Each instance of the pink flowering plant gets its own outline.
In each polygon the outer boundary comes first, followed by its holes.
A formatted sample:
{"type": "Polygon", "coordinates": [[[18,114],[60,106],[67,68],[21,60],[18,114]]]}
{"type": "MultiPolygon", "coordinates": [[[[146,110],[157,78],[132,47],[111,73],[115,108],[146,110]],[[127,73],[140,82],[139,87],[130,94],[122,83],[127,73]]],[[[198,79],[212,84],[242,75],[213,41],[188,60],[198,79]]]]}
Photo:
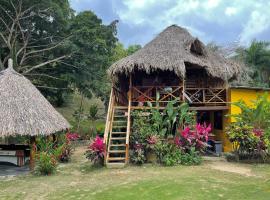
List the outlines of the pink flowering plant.
{"type": "Polygon", "coordinates": [[[72,133],[68,132],[67,134],[66,132],[66,136],[67,140],[72,141],[78,140],[80,137],[78,133],[72,133]]]}
{"type": "Polygon", "coordinates": [[[94,164],[103,165],[104,161],[105,153],[105,145],[103,141],[103,138],[100,138],[98,135],[90,144],[88,148],[88,149],[85,154],[87,158],[93,162],[94,164]]]}
{"type": "Polygon", "coordinates": [[[207,145],[209,134],[209,133],[212,131],[210,123],[208,126],[205,124],[201,124],[197,123],[195,127],[192,130],[192,128],[188,126],[183,129],[185,130],[179,129],[180,135],[181,136],[175,137],[175,144],[185,152],[188,152],[192,149],[190,148],[195,148],[196,151],[204,151],[208,144],[207,145]]]}

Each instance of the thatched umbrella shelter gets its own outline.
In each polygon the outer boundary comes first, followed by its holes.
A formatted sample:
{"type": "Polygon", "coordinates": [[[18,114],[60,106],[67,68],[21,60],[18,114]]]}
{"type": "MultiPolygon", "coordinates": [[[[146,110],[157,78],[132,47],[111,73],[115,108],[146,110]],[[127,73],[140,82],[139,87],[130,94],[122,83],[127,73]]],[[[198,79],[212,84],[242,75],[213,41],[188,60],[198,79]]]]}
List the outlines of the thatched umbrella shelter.
{"type": "Polygon", "coordinates": [[[12,67],[12,60],[9,60],[9,67],[1,72],[0,73],[0,137],[14,136],[18,135],[23,136],[36,136],[40,135],[47,136],[56,132],[69,128],[70,126],[66,119],[60,114],[54,108],[39,91],[29,80],[22,75],[16,72],[12,67]]]}
{"type": "Polygon", "coordinates": [[[5,136],[26,135],[34,136],[39,135],[49,135],[58,131],[69,128],[69,124],[64,117],[55,110],[55,109],[29,80],[22,75],[18,73],[11,67],[10,67],[0,73],[0,136],[3,137],[5,136]]]}
{"type": "Polygon", "coordinates": [[[176,25],[173,25],[168,27],[150,42],[144,46],[144,47],[133,54],[118,61],[111,66],[108,71],[112,80],[116,80],[120,74],[124,74],[128,75],[136,70],[142,70],[149,74],[150,73],[157,70],[168,71],[174,71],[180,78],[185,78],[187,65],[187,64],[200,66],[200,67],[205,69],[207,73],[213,77],[220,78],[227,81],[239,75],[242,71],[241,65],[223,57],[219,54],[208,49],[206,47],[200,40],[194,37],[185,29],[176,25]]]}

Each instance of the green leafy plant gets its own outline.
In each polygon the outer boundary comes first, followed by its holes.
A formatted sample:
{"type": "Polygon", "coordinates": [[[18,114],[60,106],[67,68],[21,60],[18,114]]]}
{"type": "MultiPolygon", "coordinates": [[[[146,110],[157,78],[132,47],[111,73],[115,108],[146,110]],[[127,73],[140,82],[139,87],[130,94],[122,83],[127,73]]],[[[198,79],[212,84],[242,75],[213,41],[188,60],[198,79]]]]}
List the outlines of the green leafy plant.
{"type": "Polygon", "coordinates": [[[35,160],[36,162],[34,172],[37,175],[49,175],[53,174],[56,170],[57,166],[57,159],[61,154],[62,150],[62,146],[60,146],[56,148],[52,142],[47,139],[43,138],[41,138],[37,144],[37,152],[35,156],[35,160]]]}
{"type": "Polygon", "coordinates": [[[183,153],[180,158],[180,163],[183,165],[197,165],[201,164],[202,160],[202,157],[201,157],[199,152],[193,147],[189,152],[190,153],[183,153]]]}
{"type": "Polygon", "coordinates": [[[164,165],[167,166],[172,166],[178,164],[180,164],[181,151],[180,150],[176,145],[168,143],[160,143],[155,146],[155,150],[157,157],[159,163],[164,165]]]}
{"type": "Polygon", "coordinates": [[[146,159],[145,155],[145,151],[142,144],[136,144],[132,152],[131,151],[131,155],[130,155],[132,163],[139,165],[141,165],[145,163],[146,159]]]}
{"type": "Polygon", "coordinates": [[[89,109],[88,119],[90,120],[90,130],[92,134],[92,136],[97,133],[95,122],[99,119],[98,112],[98,106],[96,104],[92,104],[89,109]]]}
{"type": "Polygon", "coordinates": [[[236,160],[242,159],[251,159],[257,157],[261,157],[265,161],[269,157],[270,137],[270,103],[266,94],[254,100],[251,106],[247,105],[245,102],[241,101],[234,104],[236,106],[242,111],[238,114],[232,115],[230,116],[234,118],[235,122],[231,123],[226,129],[226,132],[230,141],[233,143],[233,149],[236,156],[236,160]]]}
{"type": "Polygon", "coordinates": [[[244,122],[256,128],[266,129],[270,127],[270,101],[268,100],[268,96],[269,95],[265,94],[262,96],[258,96],[256,100],[252,102],[252,105],[247,105],[244,101],[240,101],[233,104],[238,107],[242,111],[238,114],[232,115],[229,115],[234,118],[236,122],[234,123],[240,123],[244,122]]]}

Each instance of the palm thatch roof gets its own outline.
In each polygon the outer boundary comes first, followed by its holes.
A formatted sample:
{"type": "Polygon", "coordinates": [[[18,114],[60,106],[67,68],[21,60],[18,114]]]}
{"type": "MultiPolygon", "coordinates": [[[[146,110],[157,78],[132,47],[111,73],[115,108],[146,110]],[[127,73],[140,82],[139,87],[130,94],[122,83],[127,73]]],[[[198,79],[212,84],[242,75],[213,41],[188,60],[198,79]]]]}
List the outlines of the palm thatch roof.
{"type": "Polygon", "coordinates": [[[195,38],[185,29],[176,25],[173,25],[168,27],[155,38],[141,49],[133,54],[118,61],[111,66],[108,71],[110,77],[113,81],[120,74],[128,74],[136,70],[143,70],[147,73],[157,70],[165,70],[174,71],[179,77],[185,77],[186,68],[187,64],[195,65],[204,68],[209,75],[220,78],[226,81],[236,76],[240,73],[241,69],[240,65],[206,48],[206,47],[199,39],[195,38]]]}
{"type": "Polygon", "coordinates": [[[38,135],[48,135],[56,132],[70,127],[69,123],[62,117],[38,90],[29,80],[20,74],[15,71],[12,67],[7,68],[7,69],[0,72],[0,137],[9,136],[22,135],[29,135],[33,136],[38,135]]]}

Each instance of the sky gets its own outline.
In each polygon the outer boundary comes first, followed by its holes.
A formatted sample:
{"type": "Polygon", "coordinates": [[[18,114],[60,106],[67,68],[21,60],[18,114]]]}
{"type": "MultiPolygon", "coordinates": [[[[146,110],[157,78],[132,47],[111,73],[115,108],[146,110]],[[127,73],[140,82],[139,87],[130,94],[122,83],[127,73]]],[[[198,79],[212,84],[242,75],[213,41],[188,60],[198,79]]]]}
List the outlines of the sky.
{"type": "Polygon", "coordinates": [[[118,27],[118,39],[126,46],[134,44],[139,44],[144,45],[152,39],[168,26],[175,24],[187,28],[193,36],[200,38],[205,43],[214,42],[220,45],[228,45],[234,43],[238,43],[242,45],[248,45],[253,40],[270,40],[270,0],[70,0],[71,6],[77,13],[86,10],[92,10],[97,16],[103,20],[103,23],[108,24],[115,20],[119,20],[118,27]]]}

